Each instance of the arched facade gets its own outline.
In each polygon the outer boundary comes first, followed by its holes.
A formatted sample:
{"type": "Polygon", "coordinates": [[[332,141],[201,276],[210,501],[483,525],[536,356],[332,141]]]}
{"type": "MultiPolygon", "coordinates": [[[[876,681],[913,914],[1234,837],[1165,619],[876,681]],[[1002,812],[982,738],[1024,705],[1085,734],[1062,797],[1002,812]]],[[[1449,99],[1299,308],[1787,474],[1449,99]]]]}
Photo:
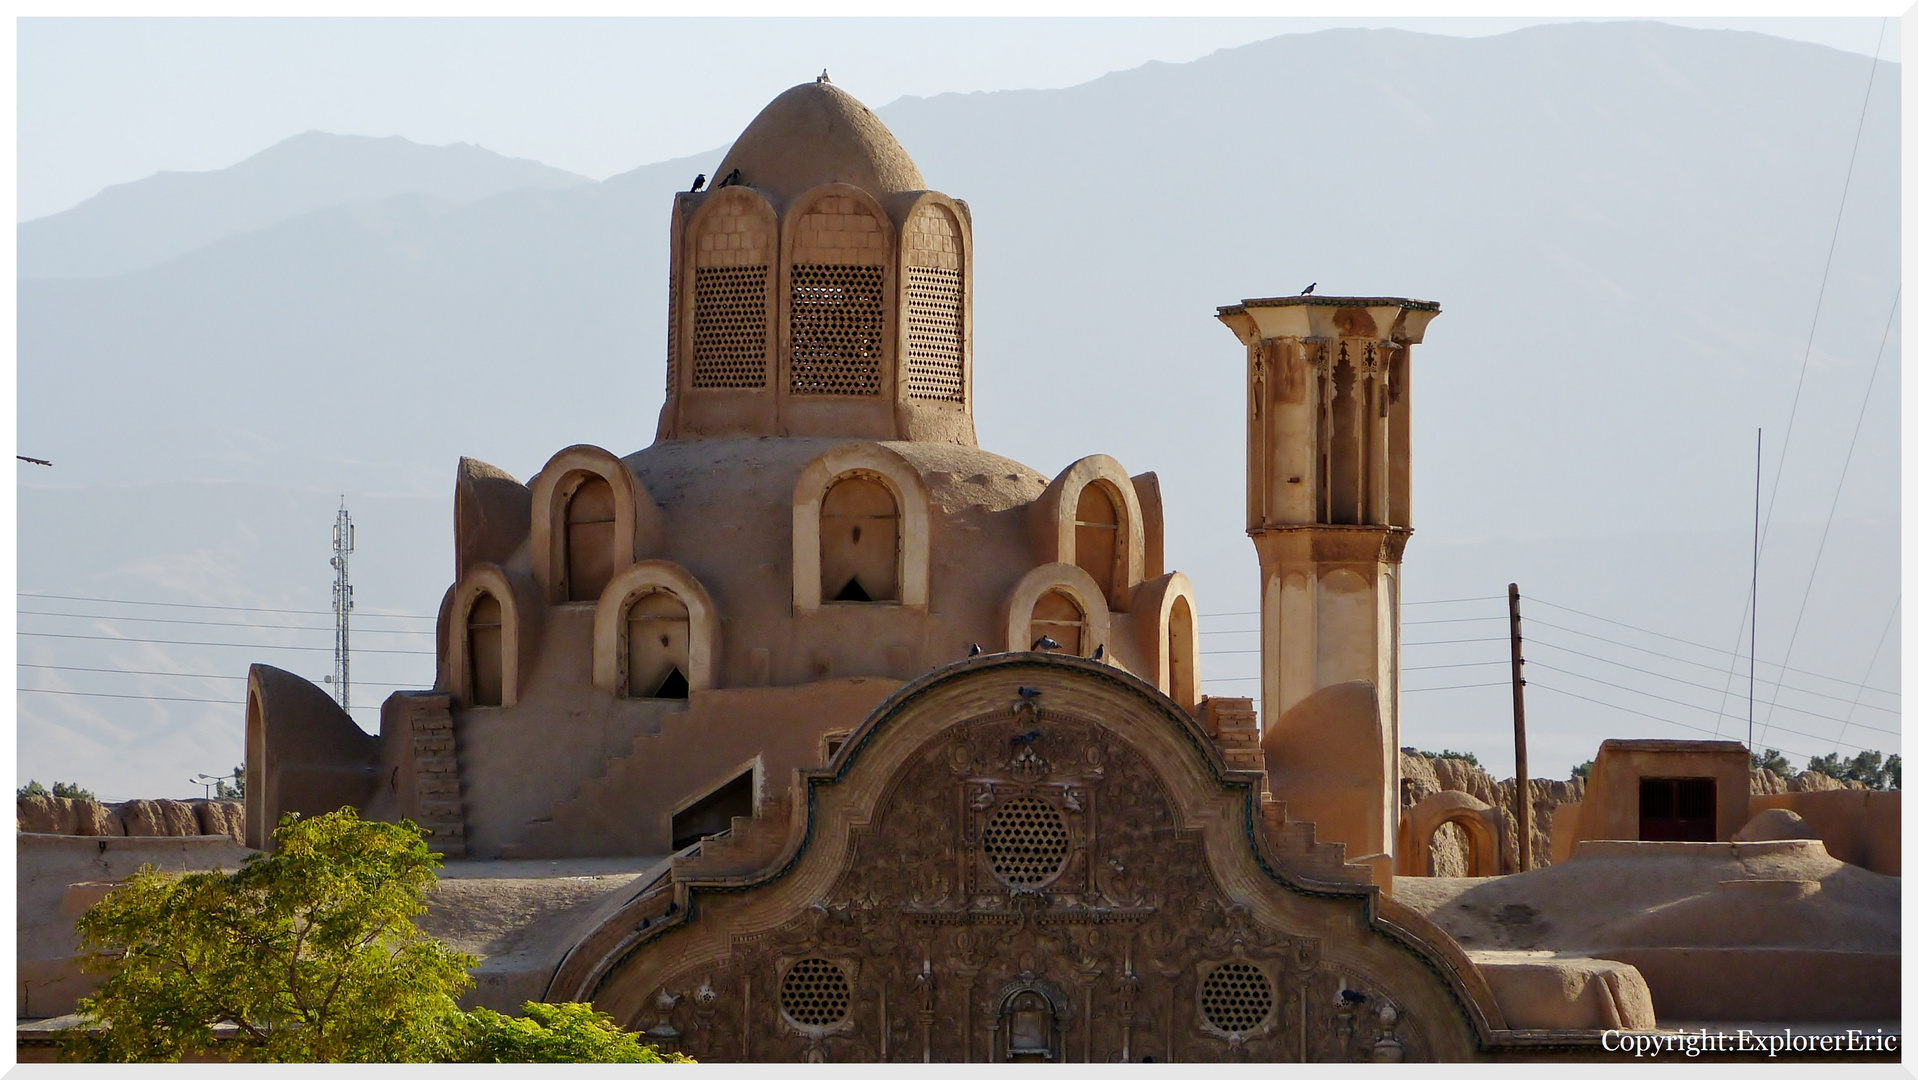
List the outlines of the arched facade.
{"type": "Polygon", "coordinates": [[[1060,473],[1029,511],[1038,556],[1045,561],[1076,564],[1087,571],[1111,610],[1128,610],[1132,589],[1143,580],[1145,544],[1142,511],[1130,478],[1116,460],[1106,455],[1093,455],[1079,460],[1060,473]]]}
{"type": "Polygon", "coordinates": [[[510,706],[518,703],[522,634],[518,599],[505,572],[496,564],[482,564],[473,568],[457,585],[448,608],[447,657],[448,690],[466,707],[473,707],[485,689],[487,698],[492,698],[492,677],[497,676],[497,700],[487,700],[488,705],[510,706]],[[497,667],[492,656],[474,656],[476,642],[490,650],[489,636],[497,639],[497,667]],[[481,620],[475,623],[476,607],[481,620]]]}
{"type": "Polygon", "coordinates": [[[558,452],[531,483],[533,517],[530,541],[533,575],[550,603],[593,602],[606,581],[633,563],[642,547],[656,542],[661,526],[659,513],[650,496],[616,457],[598,446],[577,445],[558,452]],[[585,514],[575,513],[574,500],[583,493],[596,501],[610,499],[611,522],[594,530],[591,518],[601,516],[595,507],[585,514]],[[590,572],[597,587],[588,595],[571,580],[583,570],[590,572]],[[591,553],[573,550],[576,541],[596,545],[591,553]]]}
{"type": "Polygon", "coordinates": [[[959,662],[901,689],[864,721],[829,765],[801,772],[792,827],[778,830],[782,849],[757,870],[728,864],[729,841],[715,841],[579,937],[549,983],[548,1000],[589,1000],[630,1028],[670,1025],[700,1061],[881,1061],[1353,1061],[1470,1059],[1502,1016],[1488,989],[1449,940],[1373,886],[1292,879],[1259,829],[1257,781],[1228,771],[1197,722],[1144,683],[1104,664],[1022,652],[959,662]]]}
{"type": "Polygon", "coordinates": [[[1035,568],[1023,576],[1008,595],[1004,608],[1006,632],[1005,650],[1009,652],[1028,651],[1045,630],[1034,623],[1059,621],[1046,615],[1064,614],[1059,599],[1068,600],[1084,617],[1084,631],[1077,650],[1062,641],[1066,652],[1089,657],[1108,642],[1110,634],[1110,611],[1094,580],[1080,567],[1062,563],[1050,563],[1035,568]]]}
{"type": "Polygon", "coordinates": [[[1434,872],[1429,847],[1437,830],[1447,822],[1455,822],[1463,829],[1468,841],[1468,873],[1474,877],[1495,876],[1501,874],[1501,819],[1496,809],[1466,792],[1460,791],[1441,791],[1419,801],[1404,817],[1404,834],[1401,838],[1399,858],[1400,874],[1412,877],[1428,877],[1434,872]]]}
{"type": "Polygon", "coordinates": [[[970,236],[968,219],[949,198],[935,193],[924,193],[907,212],[901,239],[905,336],[903,385],[906,399],[964,407],[971,401],[970,236]]]}
{"type": "MultiPolygon", "coordinates": [[[[853,185],[834,183],[806,192],[788,211],[783,225],[784,278],[782,354],[786,359],[784,392],[794,398],[872,398],[884,403],[890,396],[892,377],[888,358],[895,355],[896,318],[888,319],[896,245],[890,220],[874,196],[853,185]]],[[[890,404],[882,411],[890,421],[890,404]]]]}
{"type": "MultiPolygon", "coordinates": [[[[883,486],[897,507],[897,581],[896,602],[905,607],[925,607],[929,585],[929,499],[918,471],[897,454],[876,443],[851,443],[832,448],[808,465],[797,480],[793,495],[793,591],[795,611],[811,611],[833,598],[823,595],[825,505],[829,493],[839,481],[850,478],[883,486]]],[[[845,539],[850,540],[852,524],[844,524],[845,539]]]]}
{"type": "Polygon", "coordinates": [[[664,594],[683,607],[686,617],[684,675],[689,693],[713,689],[720,642],[717,611],[709,594],[692,574],[679,565],[662,560],[644,560],[634,564],[610,582],[599,599],[593,629],[593,682],[597,688],[619,697],[644,696],[655,687],[640,687],[636,693],[628,681],[632,654],[632,608],[650,596],[664,594]]]}

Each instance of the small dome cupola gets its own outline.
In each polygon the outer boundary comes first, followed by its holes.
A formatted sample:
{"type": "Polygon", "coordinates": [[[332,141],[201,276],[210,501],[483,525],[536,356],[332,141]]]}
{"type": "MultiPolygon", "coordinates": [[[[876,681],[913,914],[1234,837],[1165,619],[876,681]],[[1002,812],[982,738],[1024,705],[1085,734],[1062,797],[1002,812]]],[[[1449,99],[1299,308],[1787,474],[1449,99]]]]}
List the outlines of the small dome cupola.
{"type": "Polygon", "coordinates": [[[755,188],[776,203],[786,204],[809,190],[831,183],[850,184],[878,197],[926,189],[919,170],[901,144],[869,108],[829,82],[812,82],[790,88],[767,105],[739,136],[714,174],[717,182],[739,170],[738,183],[755,188]]]}
{"type": "Polygon", "coordinates": [[[676,195],[672,225],[666,396],[657,437],[794,436],[926,441],[976,446],[971,410],[971,220],[965,203],[930,190],[905,149],[870,109],[823,78],[782,92],[757,115],[731,147],[706,190],[676,195]]]}

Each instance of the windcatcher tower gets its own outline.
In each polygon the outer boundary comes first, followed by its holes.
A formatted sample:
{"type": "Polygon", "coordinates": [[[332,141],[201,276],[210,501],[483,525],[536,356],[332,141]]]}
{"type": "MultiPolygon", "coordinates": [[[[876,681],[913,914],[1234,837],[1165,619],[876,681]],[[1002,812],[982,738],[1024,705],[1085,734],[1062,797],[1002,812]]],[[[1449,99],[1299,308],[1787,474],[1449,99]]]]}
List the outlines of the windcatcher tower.
{"type": "Polygon", "coordinates": [[[1319,821],[1321,838],[1344,841],[1350,858],[1394,851],[1397,816],[1399,566],[1411,526],[1410,455],[1410,353],[1439,309],[1436,303],[1404,299],[1297,296],[1249,300],[1219,309],[1219,317],[1247,348],[1247,528],[1260,556],[1263,738],[1275,792],[1298,803],[1296,815],[1319,821]]]}
{"type": "Polygon", "coordinates": [[[659,440],[741,435],[812,436],[977,444],[971,414],[971,239],[969,210],[963,202],[926,189],[919,170],[884,124],[859,101],[824,80],[794,87],[773,100],[742,133],[716,171],[713,189],[677,195],[672,220],[667,393],[658,431],[659,440]]]}

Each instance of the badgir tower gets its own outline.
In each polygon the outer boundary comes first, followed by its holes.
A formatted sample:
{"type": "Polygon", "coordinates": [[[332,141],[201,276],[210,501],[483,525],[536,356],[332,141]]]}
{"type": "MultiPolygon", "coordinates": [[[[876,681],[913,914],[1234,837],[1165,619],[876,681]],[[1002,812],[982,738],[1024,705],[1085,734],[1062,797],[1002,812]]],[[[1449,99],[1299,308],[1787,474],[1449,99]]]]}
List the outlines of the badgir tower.
{"type": "Polygon", "coordinates": [[[653,445],[629,454],[569,445],[526,482],[470,458],[458,465],[453,579],[439,610],[435,688],[391,695],[369,737],[314,684],[256,665],[248,684],[246,844],[263,848],[279,816],[355,806],[364,817],[419,822],[448,863],[429,923],[454,936],[494,915],[523,928],[511,941],[461,940],[486,955],[476,999],[510,1010],[526,999],[589,1000],[630,1027],[706,1061],[1429,1061],[1593,1050],[1600,1028],[1649,1024],[1652,1004],[1631,966],[1595,959],[1501,975],[1393,891],[1402,858],[1398,697],[1399,567],[1410,529],[1411,356],[1439,307],[1404,298],[1299,296],[1239,302],[1217,315],[1245,346],[1248,528],[1261,560],[1263,729],[1250,700],[1205,696],[1194,635],[1199,604],[1185,576],[1167,568],[1159,479],[1093,452],[1051,478],[978,446],[973,415],[973,218],[965,201],[934,190],[874,113],[823,78],[778,95],[737,138],[708,189],[678,193],[672,206],[664,401],[653,445]],[[551,900],[557,875],[612,875],[591,901],[551,900]],[[1558,995],[1542,1007],[1549,1023],[1508,1015],[1518,1001],[1558,995]]]}

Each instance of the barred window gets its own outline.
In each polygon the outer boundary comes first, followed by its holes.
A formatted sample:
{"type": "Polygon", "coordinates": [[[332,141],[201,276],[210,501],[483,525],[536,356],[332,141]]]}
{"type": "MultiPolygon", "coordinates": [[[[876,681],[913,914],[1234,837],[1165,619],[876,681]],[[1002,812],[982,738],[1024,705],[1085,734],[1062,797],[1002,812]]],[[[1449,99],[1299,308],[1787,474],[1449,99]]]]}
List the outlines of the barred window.
{"type": "Polygon", "coordinates": [[[766,387],[766,279],[768,267],[763,266],[701,267],[695,270],[693,348],[694,358],[693,387],[699,389],[758,389],[766,387]]]}
{"type": "Polygon", "coordinates": [[[1221,1031],[1234,1034],[1250,1031],[1263,1025],[1270,1016],[1274,1001],[1273,987],[1263,970],[1256,965],[1244,962],[1228,962],[1214,969],[1204,981],[1201,992],[1201,1006],[1205,1020],[1221,1031]]]}
{"type": "Polygon", "coordinates": [[[963,278],[961,271],[917,266],[908,268],[907,296],[908,312],[908,394],[914,399],[964,402],[963,278]]]}
{"type": "Polygon", "coordinates": [[[666,391],[669,395],[678,393],[679,351],[679,275],[674,272],[669,287],[669,307],[667,323],[668,339],[666,353],[666,391]]]}
{"type": "Polygon", "coordinates": [[[877,396],[881,390],[881,354],[884,328],[883,267],[799,264],[792,267],[791,306],[791,392],[796,395],[877,396]]]}
{"type": "Polygon", "coordinates": [[[791,1023],[803,1029],[820,1029],[839,1023],[847,1014],[850,1005],[851,989],[843,970],[830,960],[818,957],[809,957],[796,962],[782,980],[780,992],[781,1008],[791,1023]]]}

